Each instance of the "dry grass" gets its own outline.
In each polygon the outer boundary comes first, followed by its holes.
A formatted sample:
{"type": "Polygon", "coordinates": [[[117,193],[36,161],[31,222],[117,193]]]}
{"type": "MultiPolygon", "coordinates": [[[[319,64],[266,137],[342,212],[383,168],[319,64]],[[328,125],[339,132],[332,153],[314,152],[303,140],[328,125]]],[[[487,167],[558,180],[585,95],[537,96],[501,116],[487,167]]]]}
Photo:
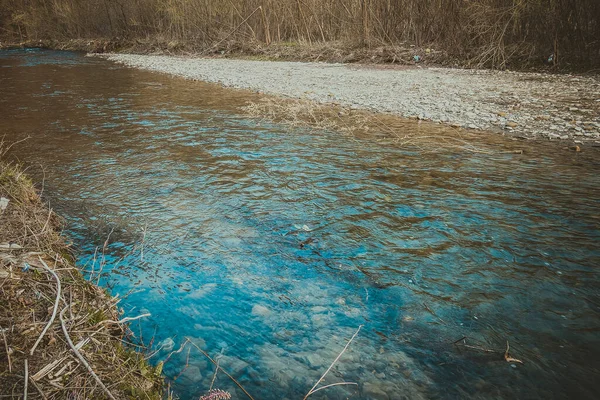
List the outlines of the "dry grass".
{"type": "Polygon", "coordinates": [[[248,103],[243,109],[247,116],[262,122],[273,122],[286,124],[295,127],[305,127],[339,132],[349,139],[364,137],[402,147],[413,148],[423,153],[436,152],[442,149],[452,149],[469,152],[490,154],[497,151],[474,144],[481,141],[473,140],[475,133],[447,126],[442,126],[426,121],[405,119],[392,115],[370,112],[342,106],[338,104],[323,104],[307,99],[286,99],[270,97],[265,97],[261,101],[248,103]]]}
{"type": "Polygon", "coordinates": [[[160,371],[146,364],[142,353],[132,351],[130,346],[125,344],[128,333],[126,321],[119,321],[118,299],[111,297],[96,285],[84,279],[79,270],[75,268],[69,248],[59,233],[60,219],[44,205],[31,181],[18,165],[8,163],[0,158],[0,196],[9,199],[8,207],[0,214],[0,344],[0,397],[17,399],[25,396],[29,399],[99,399],[112,397],[118,399],[163,399],[163,386],[160,371]],[[81,359],[69,345],[70,340],[81,355],[81,359]],[[106,386],[106,391],[100,386],[93,374],[106,386]]]}
{"type": "MultiPolygon", "coordinates": [[[[377,57],[372,48],[404,48],[411,51],[409,62],[420,49],[433,48],[456,59],[464,60],[460,64],[512,69],[533,64],[540,66],[553,53],[551,68],[577,66],[581,69],[597,68],[600,55],[600,8],[597,0],[564,0],[542,1],[510,0],[482,0],[466,2],[462,0],[228,0],[139,0],[126,2],[109,0],[32,0],[26,1],[0,0],[0,40],[19,42],[45,40],[93,39],[106,38],[112,43],[147,44],[176,52],[195,50],[203,53],[248,48],[257,51],[273,46],[285,58],[285,44],[301,44],[304,49],[311,50],[311,56],[327,60],[329,55],[318,50],[324,43],[345,50],[342,58],[355,59],[365,53],[377,57]]],[[[390,62],[406,58],[396,51],[386,51],[390,62]]],[[[434,58],[429,52],[424,59],[434,58]]],[[[112,44],[104,44],[99,50],[112,44]]]]}

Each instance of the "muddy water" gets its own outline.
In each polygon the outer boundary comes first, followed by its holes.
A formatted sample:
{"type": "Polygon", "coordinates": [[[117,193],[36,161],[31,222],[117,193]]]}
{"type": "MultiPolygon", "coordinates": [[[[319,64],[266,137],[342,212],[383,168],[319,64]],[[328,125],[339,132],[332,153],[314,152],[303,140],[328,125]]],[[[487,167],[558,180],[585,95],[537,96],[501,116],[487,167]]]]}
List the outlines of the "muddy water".
{"type": "MultiPolygon", "coordinates": [[[[600,175],[597,155],[569,153],[558,146],[531,146],[502,139],[479,143],[486,153],[472,153],[437,145],[434,152],[361,137],[350,140],[339,133],[296,129],[244,119],[236,110],[250,95],[213,86],[125,68],[73,53],[32,50],[0,52],[0,132],[10,142],[30,137],[11,151],[43,185],[44,195],[67,220],[67,232],[81,251],[80,264],[115,294],[128,295],[121,304],[129,316],[149,312],[153,315],[132,326],[136,337],[156,351],[152,362],[166,361],[163,369],[174,391],[183,399],[197,398],[210,388],[214,369],[194,346],[170,355],[189,339],[212,356],[257,399],[299,399],[307,393],[360,325],[362,330],[323,384],[345,381],[359,384],[324,389],[311,397],[332,399],[471,398],[596,398],[600,355],[600,291],[598,267],[600,260],[600,175]],[[102,267],[93,252],[110,237],[102,267]],[[507,341],[522,364],[502,359],[507,341]],[[506,152],[516,148],[526,149],[524,155],[506,152]]],[[[225,375],[219,373],[213,386],[245,396],[225,375]]],[[[437,129],[406,123],[400,130],[437,129]]]]}

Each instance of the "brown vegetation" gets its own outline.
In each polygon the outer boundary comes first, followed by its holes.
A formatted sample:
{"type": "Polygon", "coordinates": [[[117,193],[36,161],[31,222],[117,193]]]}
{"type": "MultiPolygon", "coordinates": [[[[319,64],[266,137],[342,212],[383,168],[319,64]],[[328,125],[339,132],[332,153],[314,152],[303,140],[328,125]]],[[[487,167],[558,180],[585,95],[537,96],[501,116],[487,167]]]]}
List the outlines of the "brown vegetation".
{"type": "Polygon", "coordinates": [[[495,150],[474,144],[473,137],[476,132],[450,126],[443,126],[420,120],[413,120],[402,118],[389,114],[375,113],[334,104],[320,104],[307,99],[286,99],[266,97],[260,101],[248,103],[243,109],[246,115],[254,119],[259,123],[268,123],[272,121],[296,127],[309,127],[324,130],[334,130],[345,135],[350,139],[360,138],[366,135],[370,138],[379,142],[396,146],[418,149],[421,153],[438,152],[441,147],[448,149],[455,149],[466,152],[491,154],[495,152],[523,154],[521,149],[509,149],[495,150]],[[421,129],[421,123],[425,124],[424,128],[425,134],[421,129]]]}
{"type": "MultiPolygon", "coordinates": [[[[0,0],[0,35],[11,41],[86,39],[109,39],[114,43],[130,46],[147,46],[175,52],[243,52],[249,50],[254,53],[279,54],[263,50],[275,44],[281,48],[310,47],[320,43],[336,43],[333,47],[347,55],[353,62],[359,49],[378,49],[365,55],[386,54],[376,61],[408,61],[398,56],[398,49],[407,49],[427,62],[433,49],[445,55],[445,61],[459,60],[462,65],[505,67],[538,65],[544,62],[552,65],[590,67],[600,62],[600,8],[597,0],[236,0],[9,0],[0,0]]],[[[326,54],[319,59],[330,60],[326,54]]]]}
{"type": "Polygon", "coordinates": [[[133,352],[125,344],[127,319],[119,320],[118,299],[110,297],[102,289],[85,279],[74,265],[69,249],[58,232],[59,220],[42,202],[32,183],[18,166],[0,160],[0,306],[0,398],[52,399],[127,398],[161,399],[163,391],[160,370],[149,366],[141,353],[133,352]]]}

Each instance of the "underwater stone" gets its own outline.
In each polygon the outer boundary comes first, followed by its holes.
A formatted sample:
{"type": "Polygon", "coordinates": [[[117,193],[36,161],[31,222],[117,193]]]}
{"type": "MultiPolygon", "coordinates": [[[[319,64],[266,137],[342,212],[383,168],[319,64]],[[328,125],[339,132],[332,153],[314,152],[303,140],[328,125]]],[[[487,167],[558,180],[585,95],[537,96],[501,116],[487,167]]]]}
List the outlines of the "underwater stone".
{"type": "Polygon", "coordinates": [[[213,291],[217,286],[215,283],[210,283],[203,285],[189,295],[190,298],[197,299],[201,298],[207,295],[213,291]]]}
{"type": "Polygon", "coordinates": [[[389,398],[388,394],[383,391],[378,385],[370,382],[365,382],[363,385],[363,393],[367,398],[377,400],[388,400],[389,398]]]}
{"type": "Polygon", "coordinates": [[[258,304],[253,306],[252,310],[252,314],[256,316],[265,317],[267,317],[271,315],[272,311],[268,308],[264,306],[258,304]]]}
{"type": "Polygon", "coordinates": [[[318,368],[322,367],[325,363],[323,357],[317,354],[309,354],[306,358],[310,366],[314,368],[318,368]]]}
{"type": "Polygon", "coordinates": [[[185,382],[185,384],[191,384],[200,382],[202,380],[202,376],[200,370],[197,366],[189,366],[189,367],[185,369],[183,373],[179,376],[178,380],[180,380],[180,382],[185,382]]]}

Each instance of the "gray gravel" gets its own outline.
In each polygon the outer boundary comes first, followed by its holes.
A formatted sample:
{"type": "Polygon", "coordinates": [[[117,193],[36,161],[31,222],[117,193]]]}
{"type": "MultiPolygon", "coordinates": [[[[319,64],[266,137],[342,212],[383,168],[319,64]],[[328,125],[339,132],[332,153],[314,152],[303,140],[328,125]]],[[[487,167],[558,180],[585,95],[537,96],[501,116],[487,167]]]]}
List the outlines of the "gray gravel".
{"type": "Polygon", "coordinates": [[[553,140],[569,140],[577,143],[592,142],[600,143],[600,78],[596,76],[560,75],[437,68],[360,66],[354,65],[296,62],[279,62],[121,54],[109,54],[102,57],[133,67],[172,74],[192,79],[218,83],[228,87],[248,89],[267,94],[310,99],[323,103],[332,103],[379,112],[387,112],[410,118],[416,118],[468,128],[507,132],[525,138],[545,138],[553,140]]]}

